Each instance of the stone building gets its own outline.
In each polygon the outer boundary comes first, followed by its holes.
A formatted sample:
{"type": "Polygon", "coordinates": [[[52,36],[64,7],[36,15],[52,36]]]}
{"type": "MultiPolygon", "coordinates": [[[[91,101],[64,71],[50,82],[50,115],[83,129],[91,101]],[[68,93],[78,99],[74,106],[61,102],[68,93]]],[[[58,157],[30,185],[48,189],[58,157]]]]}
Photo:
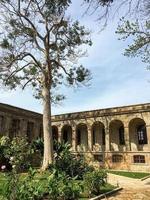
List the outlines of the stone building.
{"type": "MultiPolygon", "coordinates": [[[[113,169],[123,169],[137,171],[150,171],[150,103],[143,104],[112,108],[81,112],[63,114],[52,116],[52,127],[53,137],[59,141],[70,142],[72,153],[76,154],[79,153],[84,154],[91,164],[106,167],[113,169]]],[[[42,126],[42,116],[41,114],[4,104],[0,104],[0,135],[7,135],[11,137],[19,135],[26,135],[29,141],[42,136],[43,135],[42,126]]]]}

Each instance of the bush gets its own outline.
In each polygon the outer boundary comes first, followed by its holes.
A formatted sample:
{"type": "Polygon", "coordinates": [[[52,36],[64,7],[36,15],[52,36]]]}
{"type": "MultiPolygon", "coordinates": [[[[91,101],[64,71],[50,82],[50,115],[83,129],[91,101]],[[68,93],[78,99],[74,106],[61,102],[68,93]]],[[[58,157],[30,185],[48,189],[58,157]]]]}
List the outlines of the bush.
{"type": "Polygon", "coordinates": [[[12,172],[9,173],[9,176],[7,173],[7,185],[6,190],[4,196],[7,197],[8,200],[40,200],[44,193],[44,188],[40,181],[40,180],[35,178],[36,171],[31,168],[30,168],[27,175],[26,173],[24,177],[22,177],[18,174],[16,174],[12,172]]]}
{"type": "Polygon", "coordinates": [[[16,200],[39,200],[43,197],[45,190],[44,192],[44,188],[40,180],[41,179],[36,179],[35,177],[36,171],[31,169],[30,167],[28,174],[24,179],[19,181],[17,189],[17,193],[16,197],[17,196],[16,200]]]}
{"type": "Polygon", "coordinates": [[[91,172],[89,172],[84,175],[84,183],[89,195],[89,197],[92,195],[96,195],[100,194],[101,188],[102,185],[103,187],[106,183],[107,175],[105,171],[99,170],[97,170],[90,173],[91,172]]]}
{"type": "Polygon", "coordinates": [[[65,173],[54,170],[52,174],[48,177],[48,194],[49,199],[58,200],[73,200],[78,199],[82,190],[82,185],[78,183],[75,179],[75,178],[73,179],[66,175],[65,173]]]}
{"type": "Polygon", "coordinates": [[[38,154],[39,152],[41,156],[43,156],[44,148],[44,143],[42,138],[37,138],[35,141],[34,139],[31,145],[32,150],[33,148],[34,153],[38,152],[38,154]]]}
{"type": "MultiPolygon", "coordinates": [[[[79,179],[83,179],[83,176],[86,172],[95,170],[94,169],[94,168],[88,165],[85,161],[84,156],[79,154],[77,155],[73,155],[70,150],[70,144],[66,143],[60,143],[55,140],[54,141],[54,160],[55,160],[54,164],[50,165],[49,168],[50,169],[56,169],[60,171],[64,172],[69,176],[73,178],[73,177],[77,177],[79,179]]],[[[34,141],[33,141],[31,146],[34,152],[39,152],[40,155],[43,155],[43,149],[44,147],[43,140],[39,138],[34,141]]]]}
{"type": "Polygon", "coordinates": [[[1,163],[1,169],[3,165],[4,167],[5,165],[5,163],[6,160],[8,164],[6,164],[12,166],[8,168],[10,168],[17,171],[18,172],[24,171],[25,169],[29,168],[30,163],[29,162],[29,158],[31,154],[31,150],[30,146],[27,141],[27,139],[22,137],[15,137],[11,140],[9,137],[5,136],[3,136],[0,140],[0,148],[3,159],[1,159],[4,163],[1,163]]]}
{"type": "Polygon", "coordinates": [[[81,180],[82,178],[83,180],[83,175],[89,171],[91,171],[90,172],[94,170],[94,168],[88,165],[85,161],[84,156],[79,154],[80,155],[73,155],[70,150],[70,145],[66,143],[55,143],[55,163],[52,167],[51,165],[51,167],[66,173],[69,176],[73,178],[74,177],[81,180]]]}

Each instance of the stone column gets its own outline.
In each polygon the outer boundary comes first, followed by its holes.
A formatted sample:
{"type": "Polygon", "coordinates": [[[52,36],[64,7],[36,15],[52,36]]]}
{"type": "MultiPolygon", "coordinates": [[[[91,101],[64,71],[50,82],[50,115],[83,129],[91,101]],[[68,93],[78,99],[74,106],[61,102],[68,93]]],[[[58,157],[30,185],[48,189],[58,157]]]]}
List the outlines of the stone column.
{"type": "Polygon", "coordinates": [[[105,129],[105,151],[108,152],[110,151],[110,134],[109,129],[107,126],[105,129]]]}
{"type": "Polygon", "coordinates": [[[58,131],[58,142],[62,142],[62,134],[61,129],[62,131],[62,126],[60,124],[58,127],[57,125],[58,131]]]}
{"type": "Polygon", "coordinates": [[[124,135],[126,148],[126,151],[130,151],[131,149],[130,142],[129,131],[129,127],[125,126],[127,127],[124,127],[124,135]]]}
{"type": "Polygon", "coordinates": [[[147,137],[148,143],[148,147],[150,151],[150,125],[146,125],[147,137]]]}
{"type": "Polygon", "coordinates": [[[90,125],[87,126],[88,138],[88,150],[91,151],[92,151],[92,129],[90,125]]]}
{"type": "Polygon", "coordinates": [[[72,151],[75,152],[76,150],[76,127],[74,126],[72,126],[72,151]]]}

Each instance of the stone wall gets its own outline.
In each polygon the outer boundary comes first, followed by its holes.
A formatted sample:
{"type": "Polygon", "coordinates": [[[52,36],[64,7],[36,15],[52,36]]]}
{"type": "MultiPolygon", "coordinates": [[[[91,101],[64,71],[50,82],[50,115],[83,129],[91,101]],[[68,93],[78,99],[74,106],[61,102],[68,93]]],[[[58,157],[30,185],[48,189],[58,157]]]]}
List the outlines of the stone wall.
{"type": "MultiPolygon", "coordinates": [[[[67,141],[71,144],[73,153],[83,153],[90,163],[99,166],[105,166],[114,169],[119,169],[150,171],[150,103],[144,104],[120,107],[96,110],[83,112],[71,113],[52,116],[52,128],[54,137],[58,139],[58,141],[67,141]]],[[[18,108],[4,104],[0,104],[0,135],[8,135],[12,137],[16,135],[26,135],[31,140],[38,137],[42,137],[42,115],[38,113],[33,112],[18,108]]]]}
{"type": "Polygon", "coordinates": [[[11,137],[19,135],[22,136],[27,136],[30,141],[35,138],[40,137],[38,136],[42,135],[42,115],[37,113],[22,109],[8,105],[4,104],[0,104],[0,136],[5,135],[11,137]]]}

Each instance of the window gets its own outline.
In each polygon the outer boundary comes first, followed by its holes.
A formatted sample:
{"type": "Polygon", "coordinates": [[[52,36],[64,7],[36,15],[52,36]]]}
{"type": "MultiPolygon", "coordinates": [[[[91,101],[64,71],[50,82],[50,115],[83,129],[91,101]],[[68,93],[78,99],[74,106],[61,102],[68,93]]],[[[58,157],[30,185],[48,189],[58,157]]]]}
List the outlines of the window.
{"type": "Polygon", "coordinates": [[[123,156],[121,155],[113,155],[112,158],[112,162],[115,163],[122,162],[123,160],[123,156]]]}
{"type": "Polygon", "coordinates": [[[122,125],[119,129],[119,144],[121,145],[125,145],[124,131],[124,127],[122,125]]]}
{"type": "Polygon", "coordinates": [[[93,128],[93,144],[94,146],[96,142],[95,139],[95,130],[93,128]]]}
{"type": "Polygon", "coordinates": [[[103,127],[102,132],[102,144],[105,145],[105,129],[103,127]]]}
{"type": "Polygon", "coordinates": [[[56,126],[52,126],[52,132],[53,140],[58,141],[58,130],[56,126]]]}
{"type": "Polygon", "coordinates": [[[12,137],[16,137],[19,133],[20,127],[20,120],[18,119],[13,119],[11,123],[10,135],[11,139],[12,137]]]}
{"type": "Polygon", "coordinates": [[[133,156],[134,160],[133,158],[134,162],[135,163],[145,163],[145,156],[143,155],[135,155],[133,156]]]}
{"type": "Polygon", "coordinates": [[[145,125],[139,125],[137,128],[138,142],[140,144],[147,144],[147,134],[145,125]]]}
{"type": "Polygon", "coordinates": [[[94,160],[94,161],[103,162],[103,155],[99,155],[95,154],[94,156],[93,154],[94,160]]]}
{"type": "Polygon", "coordinates": [[[2,116],[0,116],[0,132],[2,132],[4,128],[4,117],[2,116]]]}
{"type": "Polygon", "coordinates": [[[78,128],[77,133],[77,145],[80,145],[81,143],[81,132],[78,128]]]}
{"type": "Polygon", "coordinates": [[[34,123],[32,122],[28,122],[27,125],[27,138],[29,142],[31,142],[32,134],[33,136],[34,127],[34,123]]]}
{"type": "Polygon", "coordinates": [[[66,144],[68,141],[68,134],[67,130],[64,130],[63,133],[63,140],[66,144]]]}
{"type": "Polygon", "coordinates": [[[41,123],[39,133],[39,138],[42,138],[43,136],[43,125],[41,123]]]}

